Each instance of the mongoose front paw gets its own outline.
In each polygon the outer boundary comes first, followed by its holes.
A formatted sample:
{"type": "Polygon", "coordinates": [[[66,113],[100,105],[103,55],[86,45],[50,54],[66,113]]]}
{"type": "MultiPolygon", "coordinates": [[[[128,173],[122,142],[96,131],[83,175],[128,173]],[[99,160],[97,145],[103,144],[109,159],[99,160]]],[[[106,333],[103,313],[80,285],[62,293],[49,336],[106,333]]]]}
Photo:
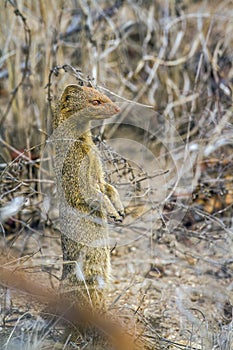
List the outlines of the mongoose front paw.
{"type": "Polygon", "coordinates": [[[114,219],[115,222],[122,222],[125,216],[124,212],[119,212],[118,210],[117,214],[111,215],[108,216],[113,219],[114,219]]]}
{"type": "Polygon", "coordinates": [[[125,215],[124,212],[124,208],[121,202],[119,194],[117,190],[111,185],[106,183],[105,186],[105,193],[108,197],[115,210],[121,218],[121,222],[125,215]]]}
{"type": "Polygon", "coordinates": [[[122,221],[125,216],[125,213],[124,208],[121,202],[119,201],[116,203],[117,202],[113,203],[113,204],[117,212],[122,219],[122,221]]]}
{"type": "Polygon", "coordinates": [[[125,213],[124,209],[120,210],[118,212],[119,216],[120,215],[122,219],[122,221],[125,217],[125,213]]]}

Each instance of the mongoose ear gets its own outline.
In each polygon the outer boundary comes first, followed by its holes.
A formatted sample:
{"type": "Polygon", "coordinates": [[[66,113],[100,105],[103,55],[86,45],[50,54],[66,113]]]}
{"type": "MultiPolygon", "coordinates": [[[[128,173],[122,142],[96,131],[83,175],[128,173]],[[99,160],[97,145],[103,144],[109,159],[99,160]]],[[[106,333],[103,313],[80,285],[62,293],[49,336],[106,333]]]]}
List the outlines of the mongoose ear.
{"type": "Polygon", "coordinates": [[[71,85],[67,85],[64,90],[62,94],[63,96],[68,94],[72,92],[74,92],[83,91],[83,90],[82,86],[74,84],[69,84],[71,85]]]}

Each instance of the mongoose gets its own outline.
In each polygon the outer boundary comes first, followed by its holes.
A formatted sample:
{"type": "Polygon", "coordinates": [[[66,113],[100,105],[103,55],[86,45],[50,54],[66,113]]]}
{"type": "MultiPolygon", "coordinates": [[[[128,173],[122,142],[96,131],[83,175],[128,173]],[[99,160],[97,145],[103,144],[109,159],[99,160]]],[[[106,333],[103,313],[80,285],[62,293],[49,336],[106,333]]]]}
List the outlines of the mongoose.
{"type": "Polygon", "coordinates": [[[60,200],[60,210],[61,240],[64,262],[62,276],[62,285],[65,291],[71,290],[70,294],[78,296],[83,301],[87,302],[96,309],[106,309],[105,292],[110,276],[110,249],[108,245],[108,229],[107,220],[108,216],[113,218],[117,221],[122,221],[124,214],[124,209],[116,189],[105,181],[103,168],[98,150],[92,139],[90,121],[109,118],[120,111],[119,107],[111,101],[108,97],[91,87],[75,85],[68,85],[64,90],[59,101],[54,115],[53,124],[57,152],[56,171],[60,200]]]}

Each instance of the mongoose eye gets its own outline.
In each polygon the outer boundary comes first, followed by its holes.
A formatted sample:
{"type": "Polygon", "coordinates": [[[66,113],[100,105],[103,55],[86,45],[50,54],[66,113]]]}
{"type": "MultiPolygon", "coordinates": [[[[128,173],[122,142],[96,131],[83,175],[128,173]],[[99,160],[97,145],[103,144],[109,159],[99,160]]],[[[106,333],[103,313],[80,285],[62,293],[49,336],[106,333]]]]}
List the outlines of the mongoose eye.
{"type": "Polygon", "coordinates": [[[102,103],[98,100],[93,100],[92,103],[94,106],[100,105],[102,103]]]}

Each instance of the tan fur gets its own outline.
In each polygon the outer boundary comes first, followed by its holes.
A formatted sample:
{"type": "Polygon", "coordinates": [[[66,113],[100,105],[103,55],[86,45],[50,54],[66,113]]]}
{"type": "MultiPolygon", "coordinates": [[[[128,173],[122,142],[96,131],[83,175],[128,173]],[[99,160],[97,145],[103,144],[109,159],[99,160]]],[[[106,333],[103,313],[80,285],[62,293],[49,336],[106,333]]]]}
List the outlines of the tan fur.
{"type": "Polygon", "coordinates": [[[75,140],[70,146],[63,160],[60,184],[66,205],[60,205],[61,228],[61,236],[64,264],[62,278],[64,291],[70,291],[71,296],[76,295],[95,308],[102,309],[106,308],[106,300],[105,293],[110,275],[110,250],[108,244],[108,235],[107,216],[112,217],[116,220],[122,221],[124,210],[117,191],[114,187],[105,182],[103,170],[98,150],[92,140],[90,129],[90,120],[108,118],[119,112],[119,108],[107,97],[93,88],[70,85],[65,88],[59,101],[53,123],[53,128],[60,131],[60,137],[72,136],[75,140]],[[77,214],[77,223],[74,228],[70,223],[77,214]],[[69,213],[70,207],[76,212],[69,213]],[[68,127],[63,128],[67,123],[68,127]]]}

